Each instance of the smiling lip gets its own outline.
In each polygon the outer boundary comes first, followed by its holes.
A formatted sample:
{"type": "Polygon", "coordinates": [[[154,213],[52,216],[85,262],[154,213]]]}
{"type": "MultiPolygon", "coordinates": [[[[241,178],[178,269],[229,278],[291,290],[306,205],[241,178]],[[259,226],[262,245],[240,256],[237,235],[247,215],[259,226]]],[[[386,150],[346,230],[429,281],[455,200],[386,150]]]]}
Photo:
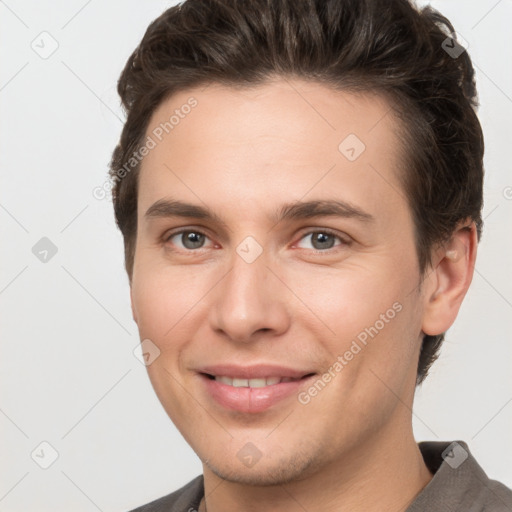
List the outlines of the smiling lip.
{"type": "Polygon", "coordinates": [[[297,393],[300,388],[306,385],[313,375],[313,372],[306,370],[297,370],[289,368],[271,365],[260,365],[245,367],[230,365],[215,365],[196,370],[199,374],[208,394],[218,403],[227,409],[250,413],[257,413],[265,410],[294,393],[297,393]],[[275,383],[261,387],[249,387],[243,382],[236,383],[242,387],[236,387],[214,379],[214,377],[227,377],[246,380],[271,378],[285,378],[286,382],[275,383]]]}

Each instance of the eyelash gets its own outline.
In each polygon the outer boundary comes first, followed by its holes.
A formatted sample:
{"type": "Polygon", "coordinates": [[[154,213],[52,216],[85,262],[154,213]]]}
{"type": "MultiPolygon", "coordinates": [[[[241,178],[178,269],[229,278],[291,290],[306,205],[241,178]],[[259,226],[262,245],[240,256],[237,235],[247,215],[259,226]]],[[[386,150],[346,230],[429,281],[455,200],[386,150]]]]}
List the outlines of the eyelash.
{"type": "MultiPolygon", "coordinates": [[[[318,228],[320,229],[311,230],[302,234],[299,239],[299,243],[304,238],[313,234],[319,233],[331,235],[338,239],[341,243],[331,248],[325,250],[311,249],[305,249],[299,248],[299,249],[311,251],[316,254],[330,254],[338,248],[342,246],[350,246],[351,241],[342,237],[334,231],[328,228],[318,228]]],[[[163,241],[168,244],[170,240],[177,235],[181,235],[185,233],[195,233],[209,238],[207,234],[198,229],[188,228],[169,233],[164,235],[163,241]]],[[[201,252],[205,248],[201,247],[196,249],[178,249],[179,252],[183,251],[187,253],[201,252]]]]}

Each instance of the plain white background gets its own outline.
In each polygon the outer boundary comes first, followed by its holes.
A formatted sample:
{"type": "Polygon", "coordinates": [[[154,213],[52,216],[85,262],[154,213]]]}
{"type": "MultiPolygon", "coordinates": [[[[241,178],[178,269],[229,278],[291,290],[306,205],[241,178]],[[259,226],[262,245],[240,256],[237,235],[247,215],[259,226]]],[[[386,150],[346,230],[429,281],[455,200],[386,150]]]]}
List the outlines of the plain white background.
{"type": "MultiPolygon", "coordinates": [[[[37,1],[0,0],[1,199],[0,204],[2,255],[0,270],[0,303],[2,310],[0,424],[2,440],[0,483],[0,512],[125,511],[175,490],[202,472],[201,463],[168,418],[152,390],[145,368],[133,354],[139,340],[136,326],[131,317],[128,282],[124,272],[122,238],[115,226],[111,202],[93,198],[93,189],[106,183],[108,162],[124,121],[115,86],[124,63],[143,35],[149,22],[174,3],[161,1],[109,0],[37,1]],[[43,262],[32,252],[35,245],[46,236],[58,251],[43,262]],[[52,56],[44,55],[58,45],[52,56]]],[[[479,114],[486,138],[485,225],[473,283],[454,327],[449,332],[439,361],[418,393],[414,409],[414,427],[417,440],[465,440],[488,475],[512,487],[512,345],[512,236],[512,175],[510,171],[512,100],[512,41],[510,29],[512,6],[511,0],[459,1],[433,1],[469,44],[468,49],[476,67],[481,103],[479,114]]]]}

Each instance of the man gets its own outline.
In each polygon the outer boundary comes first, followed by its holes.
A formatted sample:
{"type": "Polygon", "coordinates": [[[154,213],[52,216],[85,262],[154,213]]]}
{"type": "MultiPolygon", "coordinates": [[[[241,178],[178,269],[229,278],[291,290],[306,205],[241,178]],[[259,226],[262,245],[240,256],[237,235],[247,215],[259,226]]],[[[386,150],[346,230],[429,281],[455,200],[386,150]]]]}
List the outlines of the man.
{"type": "Polygon", "coordinates": [[[329,511],[512,510],[512,490],[486,476],[463,442],[415,443],[410,413],[416,386],[423,381],[470,285],[481,231],[483,137],[474,109],[477,103],[471,60],[454,38],[452,25],[432,8],[419,11],[405,0],[251,0],[188,0],[155,19],[127,63],[117,86],[128,117],[111,163],[116,220],[124,236],[126,268],[130,281],[133,316],[140,332],[150,380],[166,412],[203,462],[203,473],[185,487],[136,510],[143,511],[329,511]]]}

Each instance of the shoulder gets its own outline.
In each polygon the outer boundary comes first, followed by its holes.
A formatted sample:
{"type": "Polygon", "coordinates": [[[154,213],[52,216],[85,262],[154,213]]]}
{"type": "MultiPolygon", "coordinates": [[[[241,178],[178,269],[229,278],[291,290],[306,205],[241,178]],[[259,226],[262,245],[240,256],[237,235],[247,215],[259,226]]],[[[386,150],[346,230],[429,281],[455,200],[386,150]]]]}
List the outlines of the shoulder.
{"type": "Polygon", "coordinates": [[[462,441],[452,442],[423,442],[419,444],[423,457],[433,476],[430,482],[416,498],[406,512],[419,512],[425,510],[436,510],[441,509],[461,512],[465,511],[478,512],[503,512],[512,510],[512,490],[501,483],[488,477],[471,453],[466,443],[462,441]]]}
{"type": "Polygon", "coordinates": [[[132,510],[129,512],[196,512],[200,501],[203,496],[204,492],[203,475],[200,475],[195,478],[179,489],[171,493],[132,510]]]}
{"type": "Polygon", "coordinates": [[[482,492],[482,501],[485,505],[482,511],[487,512],[510,512],[512,509],[512,490],[500,482],[488,479],[486,484],[482,492]]]}

